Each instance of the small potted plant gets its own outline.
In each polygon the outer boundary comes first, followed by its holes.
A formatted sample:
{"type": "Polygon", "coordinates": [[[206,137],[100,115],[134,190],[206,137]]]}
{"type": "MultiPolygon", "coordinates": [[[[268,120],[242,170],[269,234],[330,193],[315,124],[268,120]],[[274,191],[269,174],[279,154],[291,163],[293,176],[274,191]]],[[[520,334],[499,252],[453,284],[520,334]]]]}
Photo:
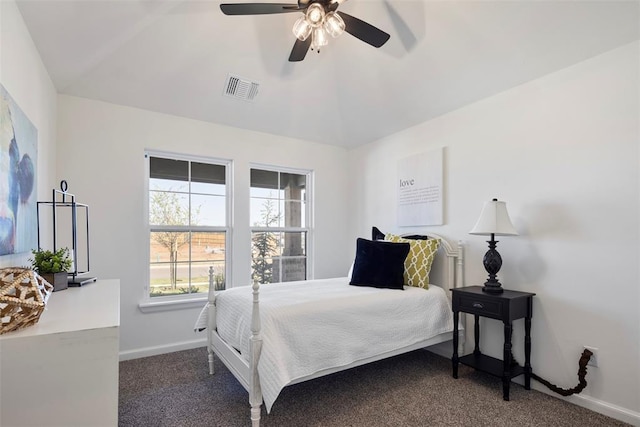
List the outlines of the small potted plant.
{"type": "Polygon", "coordinates": [[[32,250],[33,259],[30,259],[33,268],[37,273],[54,287],[53,292],[57,291],[67,289],[68,285],[68,277],[67,273],[72,266],[72,262],[68,248],[62,248],[55,251],[37,249],[39,250],[32,250]]]}

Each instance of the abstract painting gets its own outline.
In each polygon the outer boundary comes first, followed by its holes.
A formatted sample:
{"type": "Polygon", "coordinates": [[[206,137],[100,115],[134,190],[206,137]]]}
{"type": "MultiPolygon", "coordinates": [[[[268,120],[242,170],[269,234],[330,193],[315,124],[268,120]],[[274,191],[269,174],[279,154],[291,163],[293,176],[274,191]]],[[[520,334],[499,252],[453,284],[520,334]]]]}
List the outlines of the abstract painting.
{"type": "Polygon", "coordinates": [[[37,130],[1,84],[0,87],[0,256],[10,254],[26,252],[37,247],[37,220],[36,201],[37,195],[36,182],[37,160],[37,130]]]}

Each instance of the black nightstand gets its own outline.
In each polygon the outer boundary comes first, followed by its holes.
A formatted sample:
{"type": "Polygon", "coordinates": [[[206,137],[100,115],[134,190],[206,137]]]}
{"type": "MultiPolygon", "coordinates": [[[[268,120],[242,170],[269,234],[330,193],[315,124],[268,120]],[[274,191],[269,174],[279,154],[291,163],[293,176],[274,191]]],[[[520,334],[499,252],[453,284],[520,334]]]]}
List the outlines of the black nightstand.
{"type": "Polygon", "coordinates": [[[502,378],[503,386],[503,399],[509,401],[509,391],[511,379],[521,374],[525,374],[525,389],[529,390],[532,370],[530,362],[531,346],[532,297],[536,294],[531,293],[505,290],[499,294],[491,294],[483,292],[481,285],[452,289],[452,306],[454,317],[453,348],[452,364],[454,378],[458,378],[458,364],[461,363],[479,370],[502,378]],[[503,321],[504,327],[504,337],[503,356],[502,360],[481,354],[479,346],[480,335],[479,326],[479,316],[503,321]],[[475,319],[474,331],[475,343],[474,353],[458,358],[458,324],[460,312],[473,314],[475,319]],[[525,325],[525,362],[524,367],[517,365],[513,359],[511,349],[512,321],[524,317],[525,325]]]}

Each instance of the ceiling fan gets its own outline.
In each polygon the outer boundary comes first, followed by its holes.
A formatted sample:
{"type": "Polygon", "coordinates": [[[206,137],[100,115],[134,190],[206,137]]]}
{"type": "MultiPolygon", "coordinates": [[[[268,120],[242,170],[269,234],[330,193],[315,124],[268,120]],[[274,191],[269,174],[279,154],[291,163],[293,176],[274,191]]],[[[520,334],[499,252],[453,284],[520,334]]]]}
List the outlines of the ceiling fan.
{"type": "Polygon", "coordinates": [[[328,44],[328,36],[337,37],[345,31],[357,38],[377,48],[385,44],[390,37],[387,33],[357,18],[342,12],[338,15],[336,11],[339,5],[347,0],[298,0],[298,4],[272,3],[253,3],[221,4],[220,8],[225,15],[253,15],[301,12],[305,15],[298,19],[293,27],[293,32],[297,39],[288,58],[292,62],[302,61],[310,48],[319,52],[320,48],[328,44]]]}

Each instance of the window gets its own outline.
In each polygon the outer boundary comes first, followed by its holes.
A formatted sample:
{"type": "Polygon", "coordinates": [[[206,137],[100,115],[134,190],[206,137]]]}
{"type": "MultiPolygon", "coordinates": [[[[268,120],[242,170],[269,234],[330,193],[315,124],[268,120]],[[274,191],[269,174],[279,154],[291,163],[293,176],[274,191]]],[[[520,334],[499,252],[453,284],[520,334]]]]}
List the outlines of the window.
{"type": "Polygon", "coordinates": [[[250,216],[252,236],[252,279],[256,279],[261,283],[285,282],[308,279],[308,251],[310,235],[310,197],[309,193],[311,176],[310,171],[271,170],[252,168],[250,172],[250,216]]]}
{"type": "Polygon", "coordinates": [[[230,200],[228,188],[230,165],[228,161],[187,157],[147,152],[148,180],[149,262],[149,280],[148,297],[181,298],[200,297],[209,291],[209,268],[213,266],[215,289],[224,289],[228,270],[226,255],[229,251],[229,225],[230,200]]]}

